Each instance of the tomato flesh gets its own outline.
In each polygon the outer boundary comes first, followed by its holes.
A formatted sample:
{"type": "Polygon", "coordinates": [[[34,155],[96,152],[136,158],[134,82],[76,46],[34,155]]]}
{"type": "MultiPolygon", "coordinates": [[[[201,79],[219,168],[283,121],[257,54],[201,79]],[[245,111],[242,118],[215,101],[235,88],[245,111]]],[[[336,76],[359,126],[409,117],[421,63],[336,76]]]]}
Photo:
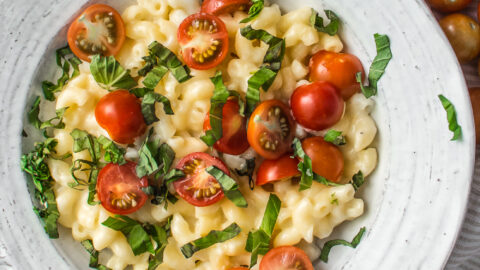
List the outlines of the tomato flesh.
{"type": "Polygon", "coordinates": [[[309,258],[306,253],[302,250],[296,247],[290,246],[281,246],[270,250],[262,259],[259,269],[262,270],[289,270],[293,269],[298,270],[314,270],[313,266],[309,258]]]}
{"type": "Polygon", "coordinates": [[[337,182],[337,183],[341,180],[341,176],[343,172],[344,165],[344,161],[343,156],[341,152],[338,147],[331,143],[327,142],[321,137],[311,137],[302,141],[302,147],[307,155],[309,156],[312,162],[312,168],[315,173],[333,182],[337,182]]]}
{"type": "Polygon", "coordinates": [[[201,11],[207,13],[211,14],[218,15],[226,13],[232,13],[238,10],[243,11],[247,10],[250,3],[250,1],[248,0],[204,0],[202,4],[201,11]]]}
{"type": "Polygon", "coordinates": [[[268,100],[263,102],[255,109],[250,118],[247,131],[247,135],[248,141],[251,146],[258,154],[266,159],[277,159],[287,152],[291,150],[291,145],[293,141],[295,128],[295,124],[289,110],[288,106],[278,100],[268,100]]]}
{"type": "Polygon", "coordinates": [[[195,206],[207,206],[215,203],[222,199],[224,195],[220,185],[214,177],[209,174],[205,169],[211,166],[214,166],[222,170],[225,174],[230,175],[228,168],[221,160],[203,152],[195,152],[186,156],[179,161],[176,168],[183,171],[185,173],[185,177],[174,182],[173,184],[176,191],[185,201],[195,206]]]}
{"type": "Polygon", "coordinates": [[[287,154],[275,160],[264,160],[259,167],[257,171],[256,185],[262,185],[274,182],[288,179],[295,176],[300,175],[300,173],[298,170],[298,165],[299,161],[295,158],[291,158],[292,154],[287,154]]]}
{"type": "Polygon", "coordinates": [[[72,50],[74,54],[82,60],[90,62],[90,56],[97,54],[100,54],[106,56],[114,55],[119,51],[125,40],[125,30],[124,23],[119,13],[110,6],[102,4],[94,4],[86,9],[80,16],[73,21],[69,28],[67,36],[69,46],[72,50]]]}
{"type": "Polygon", "coordinates": [[[229,43],[227,28],[222,20],[215,15],[204,13],[199,13],[188,16],[180,25],[177,34],[177,38],[182,49],[183,58],[188,66],[195,69],[204,70],[212,68],[220,64],[225,58],[227,54],[229,43]]]}
{"type": "Polygon", "coordinates": [[[146,177],[138,178],[136,174],[136,163],[130,161],[125,164],[121,165],[110,163],[100,170],[98,175],[96,188],[99,200],[104,208],[111,213],[123,215],[133,213],[142,207],[145,203],[148,196],[140,189],[148,186],[148,180],[146,177]]]}

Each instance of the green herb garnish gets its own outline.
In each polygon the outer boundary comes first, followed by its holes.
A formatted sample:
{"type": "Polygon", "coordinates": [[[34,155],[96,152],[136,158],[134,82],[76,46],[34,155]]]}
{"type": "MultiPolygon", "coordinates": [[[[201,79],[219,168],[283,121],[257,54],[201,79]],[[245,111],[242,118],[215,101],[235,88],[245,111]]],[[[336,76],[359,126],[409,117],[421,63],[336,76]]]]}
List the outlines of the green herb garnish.
{"type": "Polygon", "coordinates": [[[102,147],[105,151],[104,160],[108,163],[116,163],[120,165],[122,165],[126,163],[124,156],[126,152],[127,151],[123,148],[122,148],[117,145],[111,140],[102,135],[100,136],[99,136],[97,140],[102,146],[102,147]]]}
{"type": "Polygon", "coordinates": [[[453,136],[451,140],[452,141],[458,140],[461,138],[462,134],[462,130],[460,125],[458,124],[457,119],[455,107],[453,105],[447,98],[442,95],[438,95],[439,98],[447,114],[447,118],[449,125],[449,130],[453,132],[453,136]]]}
{"type": "Polygon", "coordinates": [[[112,91],[116,89],[130,89],[136,86],[137,82],[130,76],[129,70],[125,70],[112,55],[107,57],[98,55],[94,55],[91,62],[90,66],[90,70],[96,82],[103,88],[107,90],[112,91]]]}
{"type": "Polygon", "coordinates": [[[94,248],[92,240],[85,240],[81,242],[82,245],[90,255],[89,266],[90,267],[95,269],[104,270],[111,270],[111,269],[101,264],[99,264],[99,251],[98,251],[94,248]]]}
{"type": "Polygon", "coordinates": [[[161,144],[160,140],[150,141],[150,138],[153,133],[153,127],[149,132],[138,153],[139,155],[139,159],[138,164],[136,168],[136,173],[139,178],[159,172],[157,179],[161,176],[164,176],[169,170],[175,158],[175,153],[169,145],[165,143],[161,144]]]}
{"type": "Polygon", "coordinates": [[[209,232],[206,236],[195,240],[182,246],[181,251],[185,258],[189,258],[193,256],[194,253],[198,251],[209,247],[215,244],[224,242],[233,238],[237,236],[241,232],[241,228],[235,223],[233,223],[223,230],[213,230],[209,232]]]}
{"type": "Polygon", "coordinates": [[[353,175],[352,179],[349,183],[354,187],[355,191],[359,189],[360,187],[365,181],[362,171],[358,171],[355,175],[353,175]]]}
{"type": "Polygon", "coordinates": [[[264,5],[264,0],[251,0],[252,4],[248,12],[248,17],[240,21],[240,23],[246,23],[251,21],[257,17],[263,9],[264,5]]]}
{"type": "Polygon", "coordinates": [[[226,174],[220,169],[214,166],[211,166],[206,169],[206,172],[213,176],[217,180],[221,187],[224,193],[224,195],[238,207],[245,208],[249,205],[246,200],[243,196],[239,189],[237,182],[226,174]]]}
{"type": "Polygon", "coordinates": [[[346,141],[345,136],[343,136],[341,131],[332,130],[328,130],[324,137],[324,141],[332,143],[339,146],[347,144],[346,143],[346,141]]]}
{"type": "Polygon", "coordinates": [[[143,81],[143,84],[148,88],[153,89],[157,86],[160,81],[168,71],[168,68],[164,66],[155,66],[145,77],[143,81]]]}
{"type": "Polygon", "coordinates": [[[165,114],[169,115],[173,115],[174,113],[171,107],[170,101],[164,96],[160,94],[156,93],[152,91],[153,92],[149,92],[143,97],[141,105],[142,113],[145,121],[147,125],[149,125],[159,120],[156,116],[155,109],[155,103],[160,101],[163,105],[163,107],[165,114]]]}
{"type": "Polygon", "coordinates": [[[339,239],[327,241],[324,245],[321,251],[320,258],[320,260],[324,261],[326,264],[328,261],[328,256],[330,251],[332,247],[339,245],[342,245],[347,246],[352,248],[356,248],[360,242],[366,230],[363,226],[351,242],[349,242],[345,240],[339,239]]]}
{"type": "Polygon", "coordinates": [[[318,15],[318,13],[316,10],[312,9],[312,13],[310,19],[310,23],[317,31],[326,33],[331,36],[333,36],[337,34],[339,27],[340,23],[340,19],[339,18],[333,11],[329,10],[325,10],[325,13],[330,22],[329,24],[324,26],[324,22],[322,17],[318,15]]]}
{"type": "Polygon", "coordinates": [[[56,117],[50,119],[44,122],[39,119],[40,109],[40,104],[41,100],[40,96],[37,96],[32,106],[31,110],[27,114],[30,125],[31,124],[37,128],[40,129],[44,129],[48,127],[52,127],[58,129],[62,129],[66,126],[65,125],[62,120],[65,112],[68,108],[68,107],[56,110],[56,117]],[[57,124],[54,124],[53,121],[58,121],[57,124]]]}

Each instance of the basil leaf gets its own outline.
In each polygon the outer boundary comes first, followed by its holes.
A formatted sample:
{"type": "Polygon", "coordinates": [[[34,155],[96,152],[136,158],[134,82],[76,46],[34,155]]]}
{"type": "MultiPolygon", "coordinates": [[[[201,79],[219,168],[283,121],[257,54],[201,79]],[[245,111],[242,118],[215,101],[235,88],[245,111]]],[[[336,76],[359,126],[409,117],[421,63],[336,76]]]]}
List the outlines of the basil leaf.
{"type": "Polygon", "coordinates": [[[116,89],[129,89],[135,87],[137,84],[135,80],[130,76],[130,71],[123,68],[116,60],[113,55],[107,57],[98,55],[94,55],[91,62],[90,66],[90,70],[92,75],[99,86],[107,90],[112,91],[116,89]]]}
{"type": "Polygon", "coordinates": [[[160,172],[160,176],[166,174],[170,168],[175,158],[175,153],[171,147],[167,143],[160,144],[159,140],[154,141],[150,141],[150,137],[154,131],[151,128],[144,142],[138,152],[139,156],[139,160],[136,169],[136,173],[139,178],[156,173],[158,171],[160,172]]]}
{"type": "Polygon", "coordinates": [[[346,141],[345,136],[341,136],[342,132],[340,131],[332,130],[328,130],[324,137],[324,141],[332,143],[339,146],[347,144],[346,143],[346,141]]]}
{"type": "Polygon", "coordinates": [[[233,223],[222,231],[213,230],[209,232],[206,236],[195,240],[182,246],[181,251],[185,258],[189,258],[193,256],[194,253],[198,251],[209,247],[215,244],[227,241],[237,236],[241,232],[241,228],[235,223],[233,223]]]}
{"type": "Polygon", "coordinates": [[[50,101],[54,101],[55,99],[54,93],[61,91],[65,84],[71,79],[75,77],[79,74],[79,70],[78,66],[81,62],[81,60],[75,56],[68,46],[61,48],[56,51],[56,62],[58,67],[62,70],[62,74],[58,80],[57,78],[57,85],[49,81],[42,81],[42,90],[46,99],[50,101]],[[70,65],[73,69],[73,71],[70,76],[70,65]]]}
{"type": "Polygon", "coordinates": [[[377,86],[378,82],[383,75],[388,64],[392,57],[392,53],[390,47],[390,41],[387,35],[381,35],[377,33],[374,35],[376,46],[377,54],[370,68],[368,76],[369,86],[364,86],[362,80],[362,76],[361,72],[356,74],[356,80],[360,85],[363,93],[366,98],[369,98],[377,94],[377,86]]]}
{"type": "Polygon", "coordinates": [[[168,184],[176,181],[184,177],[185,177],[185,173],[181,170],[175,169],[171,169],[164,177],[164,182],[168,184]]]}
{"type": "Polygon", "coordinates": [[[327,241],[324,245],[321,251],[320,258],[320,260],[324,261],[326,264],[328,261],[328,256],[331,249],[333,247],[337,245],[342,245],[347,246],[352,248],[356,248],[360,242],[366,230],[363,226],[351,242],[349,242],[345,240],[340,239],[327,241]]]}
{"type": "Polygon", "coordinates": [[[362,184],[363,186],[364,180],[365,182],[364,177],[362,171],[358,171],[355,175],[353,175],[352,179],[349,183],[354,187],[355,191],[359,189],[362,184]]]}
{"type": "Polygon", "coordinates": [[[101,264],[99,264],[99,251],[98,251],[94,248],[92,240],[85,240],[81,242],[82,245],[90,255],[89,267],[96,269],[103,270],[111,270],[111,269],[101,264]]]}
{"type": "Polygon", "coordinates": [[[254,187],[254,182],[253,175],[256,165],[255,158],[251,158],[253,159],[247,159],[245,165],[246,166],[242,166],[241,170],[235,169],[235,172],[240,176],[248,176],[249,180],[249,186],[252,191],[254,187]]]}
{"type": "Polygon", "coordinates": [[[458,123],[457,121],[457,117],[455,108],[451,102],[445,97],[442,95],[438,96],[447,114],[447,118],[449,125],[449,130],[453,132],[453,136],[451,140],[452,141],[458,140],[460,139],[462,135],[462,131],[461,127],[458,123]]]}
{"type": "Polygon", "coordinates": [[[138,224],[134,226],[133,227],[127,237],[127,240],[133,251],[134,255],[139,255],[145,252],[150,252],[148,253],[154,254],[154,250],[150,237],[146,232],[143,227],[139,224],[138,224]]]}
{"type": "Polygon", "coordinates": [[[70,134],[72,137],[74,141],[73,146],[73,152],[76,153],[80,152],[84,150],[88,150],[89,153],[93,162],[96,163],[100,158],[100,146],[98,142],[95,137],[84,131],[78,129],[74,129],[70,134]]]}
{"type": "Polygon", "coordinates": [[[41,100],[39,96],[37,96],[33,104],[31,109],[28,113],[27,115],[29,122],[33,125],[38,129],[44,129],[48,127],[52,127],[58,129],[62,129],[66,126],[63,122],[63,118],[65,111],[69,108],[67,107],[56,110],[56,117],[50,119],[44,122],[43,122],[39,119],[40,107],[40,102],[41,100]],[[57,124],[53,124],[52,122],[58,120],[57,124]]]}
{"type": "Polygon", "coordinates": [[[331,36],[333,36],[337,34],[339,27],[340,23],[340,19],[339,18],[333,11],[329,10],[325,10],[325,13],[330,22],[328,25],[324,26],[324,22],[322,17],[318,16],[318,12],[313,9],[312,8],[312,13],[310,19],[310,23],[318,32],[322,32],[326,33],[331,36]]]}
{"type": "Polygon", "coordinates": [[[146,93],[142,100],[141,107],[142,113],[145,121],[147,125],[149,125],[159,120],[156,116],[155,109],[155,102],[161,102],[163,105],[163,107],[165,114],[169,115],[173,115],[174,114],[169,100],[164,96],[155,92],[151,91],[146,93]]]}
{"type": "Polygon", "coordinates": [[[206,169],[206,172],[213,176],[217,180],[221,187],[224,193],[224,195],[238,207],[245,208],[249,205],[246,200],[243,196],[239,189],[238,185],[235,180],[230,177],[226,174],[220,169],[214,166],[211,166],[206,169]]]}
{"type": "Polygon", "coordinates": [[[143,84],[148,88],[154,89],[158,84],[160,81],[168,71],[168,68],[164,66],[156,66],[147,74],[143,81],[143,84]]]}
{"type": "Polygon", "coordinates": [[[154,251],[154,254],[150,255],[149,260],[149,265],[148,270],[155,270],[159,265],[163,263],[163,254],[166,247],[168,243],[168,237],[171,237],[170,226],[171,218],[169,218],[167,222],[163,227],[156,225],[148,225],[144,226],[147,232],[155,242],[156,242],[157,246],[154,251]]]}
{"type": "Polygon", "coordinates": [[[105,153],[104,158],[106,162],[110,163],[116,163],[120,165],[122,165],[126,163],[124,156],[126,152],[127,151],[123,148],[122,148],[117,145],[111,140],[102,135],[100,136],[99,136],[97,140],[102,146],[105,151],[105,153]]]}
{"type": "Polygon", "coordinates": [[[248,17],[240,21],[240,23],[246,23],[251,21],[257,17],[263,9],[264,5],[264,0],[251,0],[252,4],[248,12],[248,17]]]}

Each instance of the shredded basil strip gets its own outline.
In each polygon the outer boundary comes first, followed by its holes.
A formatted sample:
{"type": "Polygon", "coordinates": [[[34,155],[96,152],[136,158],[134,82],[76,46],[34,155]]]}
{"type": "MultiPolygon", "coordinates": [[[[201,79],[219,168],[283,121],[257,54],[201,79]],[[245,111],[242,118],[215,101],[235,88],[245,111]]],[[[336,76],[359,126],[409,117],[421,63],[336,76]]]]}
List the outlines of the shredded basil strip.
{"type": "Polygon", "coordinates": [[[39,119],[40,109],[40,104],[41,100],[40,96],[37,96],[33,104],[31,109],[28,113],[27,115],[29,122],[30,123],[34,126],[39,129],[44,129],[48,127],[52,127],[58,129],[62,129],[66,126],[63,122],[63,118],[65,111],[69,108],[67,107],[56,110],[56,117],[54,117],[44,122],[39,119]],[[53,121],[58,121],[57,124],[54,124],[53,121]]]}
{"type": "Polygon", "coordinates": [[[451,140],[452,141],[458,140],[461,138],[462,134],[462,130],[460,125],[458,124],[457,119],[456,111],[454,106],[446,97],[442,95],[438,95],[439,98],[447,114],[447,118],[449,125],[449,130],[453,132],[453,136],[451,140]]]}
{"type": "Polygon", "coordinates": [[[392,54],[390,46],[390,41],[387,35],[381,35],[377,33],[374,35],[377,53],[377,54],[373,61],[371,66],[369,72],[368,76],[369,86],[364,86],[362,79],[362,75],[360,71],[356,75],[356,80],[360,85],[363,93],[366,98],[369,98],[377,94],[377,86],[378,82],[383,75],[388,64],[392,57],[392,54]]]}
{"type": "Polygon", "coordinates": [[[259,230],[253,232],[249,232],[245,248],[245,250],[252,253],[251,255],[250,268],[254,266],[257,263],[258,255],[263,255],[267,253],[270,248],[270,242],[278,215],[281,207],[281,202],[279,198],[274,194],[270,194],[264,214],[261,225],[259,230]]]}
{"type": "Polygon", "coordinates": [[[98,251],[94,248],[92,240],[85,240],[81,242],[82,245],[89,254],[90,254],[89,267],[96,269],[103,270],[111,270],[111,268],[109,268],[101,264],[99,264],[99,251],[98,251]]]}
{"type": "Polygon", "coordinates": [[[105,153],[104,158],[107,163],[116,163],[120,165],[122,165],[126,163],[124,156],[126,152],[127,151],[123,148],[122,148],[117,145],[111,140],[102,135],[100,136],[99,136],[97,140],[102,146],[102,147],[105,151],[105,153]]]}
{"type": "Polygon", "coordinates": [[[206,236],[195,240],[182,246],[181,251],[185,258],[189,258],[193,256],[194,253],[198,251],[209,247],[215,244],[224,242],[229,240],[237,236],[241,232],[241,228],[235,223],[233,223],[223,230],[213,230],[209,232],[206,236]]]}
{"type": "Polygon", "coordinates": [[[253,175],[256,165],[255,158],[251,158],[253,159],[247,159],[244,166],[241,167],[241,170],[237,169],[235,169],[235,172],[240,176],[248,176],[249,180],[249,186],[252,191],[254,188],[254,182],[253,175]]]}
{"type": "Polygon", "coordinates": [[[221,187],[224,193],[224,195],[238,207],[245,208],[249,205],[246,200],[240,191],[237,182],[226,174],[220,169],[214,166],[211,166],[206,169],[206,172],[213,176],[217,180],[221,187]]]}
{"type": "Polygon", "coordinates": [[[364,177],[362,171],[358,171],[354,176],[353,174],[352,181],[351,179],[350,184],[354,187],[355,191],[359,189],[361,185],[365,182],[364,177]]]}
{"type": "Polygon", "coordinates": [[[324,26],[324,21],[322,17],[318,15],[318,13],[316,10],[312,9],[312,13],[310,19],[310,23],[318,32],[322,32],[326,33],[331,36],[333,36],[337,34],[339,27],[340,23],[340,19],[339,18],[333,11],[329,10],[325,10],[325,13],[327,17],[330,21],[330,23],[324,26]]]}
{"type": "Polygon", "coordinates": [[[169,115],[173,115],[174,113],[171,107],[171,105],[169,99],[162,95],[152,91],[146,93],[142,100],[141,107],[142,113],[145,121],[147,125],[149,125],[159,120],[156,115],[155,110],[155,103],[160,101],[163,105],[163,107],[165,114],[169,115]]]}
{"type": "Polygon", "coordinates": [[[138,153],[140,158],[136,167],[136,173],[139,178],[159,172],[160,174],[157,176],[162,176],[166,174],[169,170],[175,158],[175,152],[169,145],[165,143],[161,144],[160,140],[150,141],[150,138],[153,133],[153,127],[149,132],[138,153]]]}
{"type": "Polygon", "coordinates": [[[50,101],[54,101],[55,99],[54,93],[61,91],[65,84],[71,79],[75,77],[79,74],[79,70],[78,66],[81,62],[81,60],[73,54],[68,45],[62,48],[61,48],[56,51],[56,63],[58,67],[62,70],[62,74],[58,80],[57,78],[57,85],[49,81],[42,81],[42,90],[46,99],[50,101]],[[72,67],[73,71],[70,76],[70,67],[72,67]]]}
{"type": "Polygon", "coordinates": [[[338,146],[345,145],[346,143],[346,141],[345,136],[343,136],[341,131],[332,130],[328,130],[324,137],[324,141],[332,143],[338,146]]]}
{"type": "Polygon", "coordinates": [[[328,256],[332,247],[339,245],[342,245],[347,246],[352,248],[356,248],[360,242],[366,230],[363,226],[351,242],[349,242],[345,240],[339,239],[327,241],[324,245],[321,251],[320,258],[320,260],[324,261],[326,264],[328,261],[328,256]]]}
{"type": "Polygon", "coordinates": [[[130,70],[125,70],[113,56],[109,56],[107,57],[99,55],[94,55],[91,62],[90,66],[90,70],[92,75],[97,83],[103,88],[107,90],[112,91],[116,89],[129,89],[135,87],[137,83],[130,75],[130,70]]]}
{"type": "Polygon", "coordinates": [[[240,23],[246,23],[251,21],[257,17],[263,9],[264,5],[264,0],[251,0],[252,4],[248,12],[248,17],[240,21],[240,23]]]}
{"type": "Polygon", "coordinates": [[[158,84],[160,81],[168,71],[168,68],[164,66],[156,66],[146,75],[143,81],[143,84],[148,88],[154,89],[158,84]]]}
{"type": "Polygon", "coordinates": [[[240,31],[242,35],[249,40],[260,40],[269,45],[269,47],[263,60],[263,63],[259,70],[250,77],[248,81],[248,87],[246,95],[246,115],[250,115],[260,100],[260,87],[265,91],[267,91],[274,81],[279,70],[280,70],[285,52],[285,40],[274,36],[263,30],[256,30],[249,26],[242,28],[240,31]]]}

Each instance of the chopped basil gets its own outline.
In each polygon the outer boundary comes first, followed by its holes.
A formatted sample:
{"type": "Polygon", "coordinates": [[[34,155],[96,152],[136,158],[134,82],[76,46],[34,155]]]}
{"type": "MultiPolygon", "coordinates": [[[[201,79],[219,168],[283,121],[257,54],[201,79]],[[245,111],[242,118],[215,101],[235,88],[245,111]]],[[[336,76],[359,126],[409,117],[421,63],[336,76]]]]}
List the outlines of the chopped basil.
{"type": "Polygon", "coordinates": [[[364,177],[362,171],[358,171],[354,176],[353,174],[352,181],[351,179],[350,184],[354,187],[355,191],[359,189],[361,185],[365,182],[364,177]]]}
{"type": "Polygon", "coordinates": [[[142,113],[145,121],[147,125],[149,125],[159,120],[156,116],[155,109],[155,103],[160,101],[163,105],[163,107],[165,114],[169,115],[173,115],[174,114],[169,100],[164,96],[155,92],[151,91],[146,93],[142,100],[141,107],[142,113]]]}
{"type": "Polygon", "coordinates": [[[56,85],[49,81],[42,81],[42,88],[44,95],[47,100],[54,101],[55,99],[54,93],[61,91],[65,84],[71,79],[75,77],[79,74],[79,70],[78,66],[81,62],[81,60],[75,56],[68,46],[61,48],[56,51],[56,61],[57,65],[62,71],[62,75],[57,81],[56,85]],[[70,65],[73,69],[73,71],[70,76],[70,65]]]}
{"type": "Polygon", "coordinates": [[[363,93],[366,98],[368,98],[377,94],[377,86],[378,82],[383,75],[388,64],[392,57],[392,53],[390,47],[390,41],[387,35],[381,35],[377,33],[374,35],[376,46],[377,54],[370,68],[368,76],[369,86],[364,86],[362,80],[362,75],[360,71],[356,75],[356,80],[360,85],[363,93]]]}
{"type": "Polygon", "coordinates": [[[42,122],[39,118],[40,108],[40,104],[41,100],[40,96],[37,96],[32,106],[31,110],[27,114],[29,122],[37,128],[40,129],[44,129],[48,127],[52,127],[58,129],[63,129],[66,125],[62,122],[65,111],[69,108],[67,107],[56,110],[56,117],[52,118],[49,120],[42,122]],[[58,120],[57,124],[52,123],[53,121],[57,121],[58,120]]]}
{"type": "Polygon", "coordinates": [[[73,152],[76,153],[80,152],[87,149],[91,157],[92,161],[96,163],[100,158],[100,145],[94,136],[93,136],[85,131],[77,129],[74,129],[70,134],[72,137],[74,141],[73,146],[73,152]]]}
{"type": "Polygon", "coordinates": [[[171,147],[167,143],[160,144],[160,140],[150,141],[150,138],[153,133],[153,127],[149,132],[138,153],[140,158],[136,167],[136,173],[139,178],[143,177],[147,175],[151,175],[158,172],[160,177],[167,174],[175,158],[175,153],[171,147]]]}
{"type": "Polygon", "coordinates": [[[101,87],[110,91],[117,89],[130,89],[136,86],[137,82],[130,76],[129,70],[125,70],[112,55],[107,57],[98,55],[94,55],[91,62],[90,67],[91,73],[95,80],[101,87]]]}
{"type": "Polygon", "coordinates": [[[254,182],[253,175],[256,165],[255,158],[251,158],[246,160],[245,166],[242,166],[241,170],[235,169],[235,172],[240,176],[248,176],[249,180],[249,186],[252,191],[254,188],[254,182]]]}
{"type": "Polygon", "coordinates": [[[237,236],[241,232],[241,228],[235,223],[233,223],[223,230],[219,231],[220,230],[213,230],[209,232],[206,236],[195,240],[182,246],[181,251],[185,258],[189,258],[193,256],[194,253],[198,251],[209,247],[215,244],[224,242],[233,238],[237,236]]]}
{"type": "Polygon", "coordinates": [[[331,36],[333,36],[337,34],[339,27],[340,23],[340,19],[339,18],[333,11],[329,10],[325,10],[325,13],[327,17],[330,21],[330,23],[324,26],[324,22],[322,17],[318,15],[318,13],[316,10],[312,9],[312,13],[310,18],[310,22],[311,24],[317,31],[326,33],[331,36]]]}
{"type": "Polygon", "coordinates": [[[240,23],[246,23],[251,21],[257,17],[263,9],[264,5],[264,0],[251,0],[252,4],[248,12],[248,17],[240,21],[240,23]]]}
{"type": "Polygon", "coordinates": [[[163,263],[163,254],[166,247],[168,243],[168,239],[171,235],[170,228],[171,218],[169,218],[167,222],[164,226],[150,225],[146,226],[147,233],[151,236],[153,241],[155,241],[157,245],[154,251],[154,254],[150,255],[149,260],[149,265],[148,270],[155,270],[159,265],[163,263]]]}
{"type": "Polygon", "coordinates": [[[110,163],[116,163],[120,165],[122,165],[126,163],[124,156],[126,152],[127,151],[123,148],[122,148],[117,145],[111,140],[102,135],[98,137],[98,141],[102,146],[105,151],[105,153],[104,158],[106,162],[110,163]]]}
{"type": "Polygon", "coordinates": [[[345,136],[343,136],[341,131],[332,130],[328,130],[324,137],[324,141],[332,143],[339,146],[347,144],[346,143],[346,141],[345,136]]]}
{"type": "Polygon", "coordinates": [[[147,88],[154,89],[163,77],[168,71],[168,68],[164,66],[156,66],[146,75],[143,81],[143,83],[147,88]]]}
{"type": "Polygon", "coordinates": [[[320,260],[324,261],[326,264],[328,261],[328,256],[330,251],[332,247],[339,245],[342,245],[347,246],[352,248],[356,248],[360,242],[366,230],[363,226],[351,242],[349,242],[345,240],[339,239],[327,241],[324,245],[321,251],[320,258],[320,260]]]}
{"type": "Polygon", "coordinates": [[[181,170],[175,169],[171,169],[164,177],[164,181],[168,184],[176,181],[184,177],[185,177],[185,173],[181,170]]]}
{"type": "Polygon", "coordinates": [[[270,195],[265,211],[260,228],[254,232],[249,232],[245,248],[245,250],[252,253],[251,255],[250,268],[254,266],[257,263],[258,255],[263,255],[267,253],[270,248],[270,242],[278,215],[281,207],[281,202],[279,198],[274,194],[270,194],[270,195]]]}
{"type": "Polygon", "coordinates": [[[453,136],[451,140],[453,141],[458,140],[461,138],[462,134],[462,130],[460,125],[458,124],[457,119],[455,107],[453,105],[447,98],[442,95],[438,96],[447,114],[447,118],[449,125],[449,130],[453,132],[453,136]]]}
{"type": "Polygon", "coordinates": [[[101,264],[99,264],[99,251],[98,251],[94,248],[92,240],[85,240],[81,242],[81,243],[86,250],[90,255],[89,267],[101,270],[111,270],[111,269],[101,264]]]}
{"type": "Polygon", "coordinates": [[[238,185],[235,180],[230,177],[226,174],[220,169],[214,166],[211,166],[206,169],[206,172],[213,176],[217,180],[221,187],[224,193],[224,195],[238,207],[245,208],[249,205],[246,200],[243,196],[239,189],[238,185]]]}

